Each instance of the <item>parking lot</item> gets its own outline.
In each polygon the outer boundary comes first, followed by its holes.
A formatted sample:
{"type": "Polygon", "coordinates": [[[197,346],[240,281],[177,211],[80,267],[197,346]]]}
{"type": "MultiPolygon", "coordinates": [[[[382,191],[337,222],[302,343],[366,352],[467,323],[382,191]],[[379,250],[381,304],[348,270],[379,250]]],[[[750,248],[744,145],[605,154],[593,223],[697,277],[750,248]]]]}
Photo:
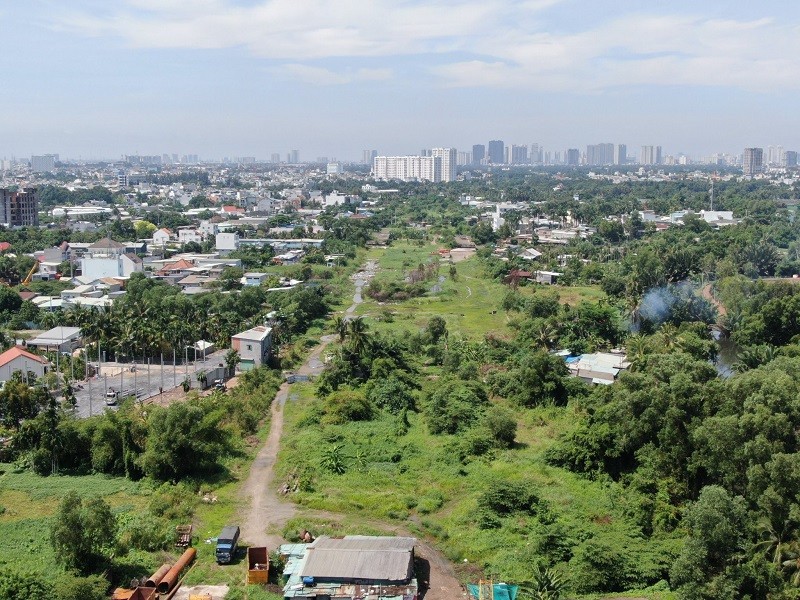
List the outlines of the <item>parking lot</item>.
{"type": "MultiPolygon", "coordinates": [[[[184,380],[188,379],[193,389],[200,389],[196,374],[202,371],[209,372],[220,366],[224,366],[225,351],[218,351],[204,357],[198,356],[196,361],[191,360],[187,363],[179,363],[174,365],[170,362],[160,363],[125,363],[105,362],[101,364],[99,374],[88,380],[77,381],[74,392],[77,400],[75,415],[82,418],[101,413],[107,409],[115,409],[116,398],[122,399],[131,395],[143,401],[169,391],[181,385],[184,380]]],[[[208,384],[212,385],[214,380],[209,380],[208,384]]]]}

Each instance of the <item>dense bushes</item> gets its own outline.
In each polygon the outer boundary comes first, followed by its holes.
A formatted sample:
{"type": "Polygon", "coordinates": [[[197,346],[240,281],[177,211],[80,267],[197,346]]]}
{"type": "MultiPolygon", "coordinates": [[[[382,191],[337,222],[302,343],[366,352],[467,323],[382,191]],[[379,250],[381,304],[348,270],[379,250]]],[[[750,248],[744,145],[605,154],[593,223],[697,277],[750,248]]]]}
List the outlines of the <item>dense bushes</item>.
{"type": "Polygon", "coordinates": [[[13,442],[13,451],[18,463],[31,466],[38,473],[49,474],[54,470],[81,472],[94,471],[136,479],[146,476],[162,481],[177,481],[185,477],[202,477],[213,473],[219,468],[220,460],[232,452],[242,437],[254,433],[260,423],[268,414],[270,404],[279,385],[279,377],[264,367],[242,375],[242,385],[226,394],[218,394],[176,403],[167,408],[141,405],[131,401],[123,403],[118,410],[81,421],[49,409],[23,424],[13,442]]]}

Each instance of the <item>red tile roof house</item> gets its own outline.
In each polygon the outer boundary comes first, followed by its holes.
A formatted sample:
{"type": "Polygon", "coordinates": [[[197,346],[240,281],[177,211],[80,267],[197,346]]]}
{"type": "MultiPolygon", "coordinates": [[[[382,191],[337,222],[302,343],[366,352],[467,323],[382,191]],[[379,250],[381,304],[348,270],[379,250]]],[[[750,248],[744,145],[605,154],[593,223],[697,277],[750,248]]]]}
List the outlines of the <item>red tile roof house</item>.
{"type": "Polygon", "coordinates": [[[47,372],[49,365],[49,361],[43,357],[30,353],[20,346],[16,346],[0,354],[0,381],[4,382],[10,380],[14,372],[19,371],[23,373],[30,372],[34,373],[37,377],[41,377],[47,372]]]}

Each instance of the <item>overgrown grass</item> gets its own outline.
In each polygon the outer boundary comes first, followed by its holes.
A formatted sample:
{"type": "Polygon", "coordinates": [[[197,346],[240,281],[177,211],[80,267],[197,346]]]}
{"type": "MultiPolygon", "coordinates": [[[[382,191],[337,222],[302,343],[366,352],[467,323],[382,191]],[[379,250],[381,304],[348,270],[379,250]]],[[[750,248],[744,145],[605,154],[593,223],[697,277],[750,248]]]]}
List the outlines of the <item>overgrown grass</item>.
{"type": "MultiPolygon", "coordinates": [[[[424,296],[400,302],[390,302],[379,304],[365,295],[363,304],[358,307],[356,314],[372,317],[376,322],[375,329],[379,331],[413,331],[422,329],[430,318],[438,316],[444,317],[450,330],[465,336],[480,337],[488,333],[504,336],[509,334],[506,316],[498,307],[506,290],[503,284],[485,279],[480,261],[474,257],[456,264],[456,277],[452,279],[449,273],[449,265],[445,260],[441,263],[439,274],[443,281],[431,280],[424,283],[428,291],[424,296]],[[431,291],[437,285],[440,291],[431,291]]],[[[422,246],[406,242],[398,242],[386,249],[371,250],[369,257],[377,261],[380,267],[375,280],[383,282],[402,282],[408,272],[430,261],[439,261],[438,246],[430,244],[422,246]]]]}
{"type": "Polygon", "coordinates": [[[50,542],[50,531],[51,521],[61,499],[67,492],[74,491],[86,498],[99,496],[105,499],[117,514],[137,514],[144,511],[153,493],[151,486],[124,479],[99,475],[42,477],[29,472],[16,472],[12,464],[0,464],[0,504],[4,509],[0,515],[0,565],[19,566],[23,556],[25,570],[45,574],[57,569],[55,557],[50,542]]]}
{"type": "MultiPolygon", "coordinates": [[[[531,489],[541,498],[558,527],[576,543],[601,533],[623,541],[637,532],[627,515],[620,488],[611,482],[589,481],[569,471],[547,465],[543,456],[561,430],[571,427],[574,417],[569,409],[543,407],[522,412],[517,447],[461,462],[453,451],[458,436],[435,436],[428,433],[422,415],[409,415],[410,428],[404,433],[397,417],[385,414],[373,421],[323,426],[310,423],[317,400],[308,389],[286,407],[284,441],[278,462],[278,480],[282,481],[300,471],[310,477],[292,499],[307,508],[342,513],[354,519],[350,527],[335,519],[316,521],[300,518],[287,529],[288,533],[302,527],[318,533],[344,534],[359,531],[359,527],[381,529],[381,523],[392,524],[421,536],[433,538],[448,558],[456,563],[468,563],[494,578],[519,582],[529,576],[531,564],[539,558],[530,544],[543,525],[534,518],[522,513],[501,519],[500,527],[482,529],[479,523],[479,498],[497,481],[517,483],[531,489]],[[347,472],[338,475],[325,470],[323,456],[332,445],[341,445],[347,472]]],[[[560,568],[566,573],[566,562],[560,568]]]]}

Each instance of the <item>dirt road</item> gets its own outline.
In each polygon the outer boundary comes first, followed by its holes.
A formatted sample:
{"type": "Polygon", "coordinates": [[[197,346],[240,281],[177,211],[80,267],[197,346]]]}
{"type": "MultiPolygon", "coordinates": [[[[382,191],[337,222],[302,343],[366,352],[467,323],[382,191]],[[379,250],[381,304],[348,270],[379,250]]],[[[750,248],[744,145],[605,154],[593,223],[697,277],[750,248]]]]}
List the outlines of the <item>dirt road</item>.
{"type": "MultiPolygon", "coordinates": [[[[334,519],[340,516],[334,513],[315,511],[305,511],[277,494],[274,483],[274,470],[283,430],[283,408],[290,395],[290,384],[284,383],[280,388],[271,406],[271,423],[268,437],[253,463],[248,478],[244,483],[240,493],[245,503],[241,520],[242,540],[252,545],[259,545],[274,549],[285,542],[279,533],[288,520],[298,514],[334,519]]],[[[465,597],[465,593],[456,576],[451,563],[439,552],[423,540],[418,540],[416,554],[429,563],[429,573],[420,573],[420,586],[428,588],[425,598],[429,600],[452,600],[465,597]]],[[[319,374],[325,366],[321,358],[326,347],[337,337],[331,335],[323,337],[297,374],[313,376],[319,374]]],[[[347,315],[352,315],[357,305],[362,302],[361,291],[378,267],[372,260],[364,270],[353,276],[356,288],[352,306],[345,311],[347,315]]],[[[411,535],[407,530],[392,524],[370,522],[397,535],[411,535]]]]}
{"type": "MultiPolygon", "coordinates": [[[[278,497],[273,483],[274,469],[283,429],[283,409],[290,392],[290,384],[283,382],[272,404],[270,430],[266,442],[254,460],[248,477],[242,487],[241,496],[248,501],[241,526],[242,539],[253,545],[266,546],[271,549],[276,548],[285,541],[278,535],[267,532],[280,530],[297,511],[296,506],[278,497]]],[[[301,368],[297,370],[298,374],[312,376],[318,374],[325,366],[320,358],[325,348],[336,336],[323,336],[320,344],[314,350],[301,368]]]]}

